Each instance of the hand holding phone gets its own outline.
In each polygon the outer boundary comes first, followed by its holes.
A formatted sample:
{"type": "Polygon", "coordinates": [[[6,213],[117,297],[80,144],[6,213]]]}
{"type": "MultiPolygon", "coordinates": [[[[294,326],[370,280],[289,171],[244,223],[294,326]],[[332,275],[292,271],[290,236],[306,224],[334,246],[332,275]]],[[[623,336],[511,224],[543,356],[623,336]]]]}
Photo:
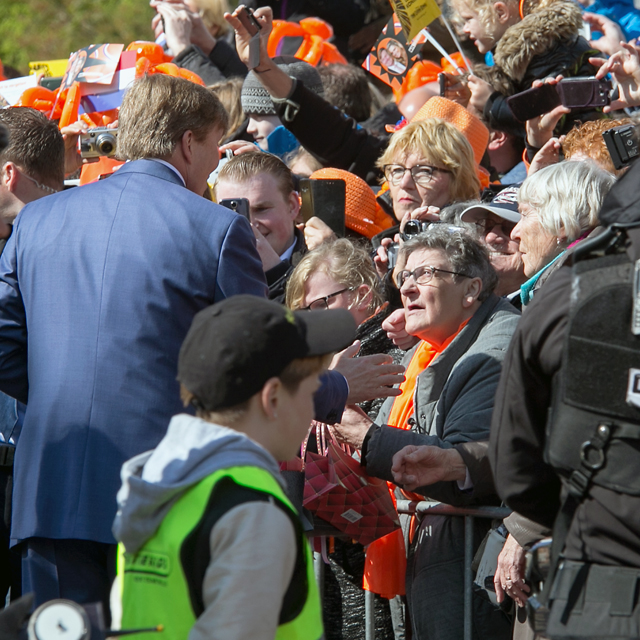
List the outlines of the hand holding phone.
{"type": "Polygon", "coordinates": [[[259,40],[260,36],[261,26],[250,8],[241,5],[238,9],[235,14],[238,19],[247,31],[250,37],[249,46],[249,60],[247,65],[250,70],[255,68],[259,65],[260,59],[260,44],[259,40]]]}

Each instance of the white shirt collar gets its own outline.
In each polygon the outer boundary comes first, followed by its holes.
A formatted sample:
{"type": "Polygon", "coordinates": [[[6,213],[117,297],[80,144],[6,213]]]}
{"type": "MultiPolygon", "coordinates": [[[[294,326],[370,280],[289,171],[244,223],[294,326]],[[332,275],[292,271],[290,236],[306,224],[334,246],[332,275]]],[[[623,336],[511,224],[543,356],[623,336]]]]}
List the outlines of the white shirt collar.
{"type": "Polygon", "coordinates": [[[288,249],[283,252],[279,257],[281,261],[289,260],[291,257],[293,253],[296,243],[296,237],[294,233],[293,243],[292,241],[292,243],[288,249]]]}
{"type": "Polygon", "coordinates": [[[172,170],[172,171],[178,175],[183,185],[186,187],[186,183],[184,178],[182,175],[175,166],[168,162],[164,160],[156,158],[149,158],[149,159],[162,164],[166,166],[172,170]]]}

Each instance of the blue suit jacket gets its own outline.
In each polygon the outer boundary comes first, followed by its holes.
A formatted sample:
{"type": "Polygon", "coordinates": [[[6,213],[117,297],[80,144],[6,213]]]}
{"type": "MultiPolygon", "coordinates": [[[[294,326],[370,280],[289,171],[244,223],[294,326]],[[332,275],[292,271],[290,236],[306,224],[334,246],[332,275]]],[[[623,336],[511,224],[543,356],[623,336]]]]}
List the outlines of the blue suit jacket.
{"type": "Polygon", "coordinates": [[[266,296],[266,284],[254,237],[247,220],[188,191],[170,168],[148,159],[128,163],[108,179],[37,201],[23,208],[0,260],[0,389],[28,404],[16,457],[12,535],[13,542],[30,537],[69,538],[114,542],[111,532],[121,464],[132,456],[156,446],[165,433],[170,417],[182,410],[176,378],[178,350],[195,314],[204,307],[231,295],[245,293],[266,296]]]}

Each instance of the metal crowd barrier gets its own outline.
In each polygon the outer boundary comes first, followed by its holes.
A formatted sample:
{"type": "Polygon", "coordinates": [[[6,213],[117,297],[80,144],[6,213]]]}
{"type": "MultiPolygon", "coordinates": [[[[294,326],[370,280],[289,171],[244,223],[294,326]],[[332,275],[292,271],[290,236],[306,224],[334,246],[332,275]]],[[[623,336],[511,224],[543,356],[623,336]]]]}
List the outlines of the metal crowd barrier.
{"type": "MultiPolygon", "coordinates": [[[[474,518],[503,519],[512,513],[510,509],[504,507],[484,506],[459,508],[444,504],[424,501],[397,500],[397,513],[410,515],[429,513],[433,515],[444,515],[464,517],[465,527],[464,586],[464,640],[472,640],[472,585],[473,581],[472,564],[474,555],[473,538],[474,518]]],[[[365,590],[365,640],[375,640],[374,593],[365,590]]],[[[320,554],[315,554],[314,559],[316,578],[321,586],[324,580],[324,562],[320,554]]]]}

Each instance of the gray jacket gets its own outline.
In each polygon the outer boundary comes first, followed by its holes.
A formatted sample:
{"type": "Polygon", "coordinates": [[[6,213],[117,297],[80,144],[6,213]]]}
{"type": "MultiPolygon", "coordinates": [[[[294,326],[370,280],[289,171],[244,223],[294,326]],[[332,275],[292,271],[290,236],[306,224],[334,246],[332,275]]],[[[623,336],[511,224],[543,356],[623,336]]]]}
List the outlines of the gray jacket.
{"type": "MultiPolygon", "coordinates": [[[[507,300],[491,295],[480,307],[460,333],[429,367],[418,376],[414,398],[414,423],[410,432],[387,426],[373,427],[367,436],[365,460],[368,474],[393,482],[390,469],[393,455],[406,445],[433,445],[445,448],[464,447],[464,443],[488,440],[495,394],[504,358],[521,314],[507,300]]],[[[475,491],[462,492],[454,482],[432,484],[417,492],[450,504],[465,504],[486,497],[476,495],[475,491]]],[[[377,426],[386,424],[394,399],[390,397],[382,407],[376,421],[377,426]]],[[[403,363],[406,367],[413,355],[415,348],[405,355],[403,363]]]]}

